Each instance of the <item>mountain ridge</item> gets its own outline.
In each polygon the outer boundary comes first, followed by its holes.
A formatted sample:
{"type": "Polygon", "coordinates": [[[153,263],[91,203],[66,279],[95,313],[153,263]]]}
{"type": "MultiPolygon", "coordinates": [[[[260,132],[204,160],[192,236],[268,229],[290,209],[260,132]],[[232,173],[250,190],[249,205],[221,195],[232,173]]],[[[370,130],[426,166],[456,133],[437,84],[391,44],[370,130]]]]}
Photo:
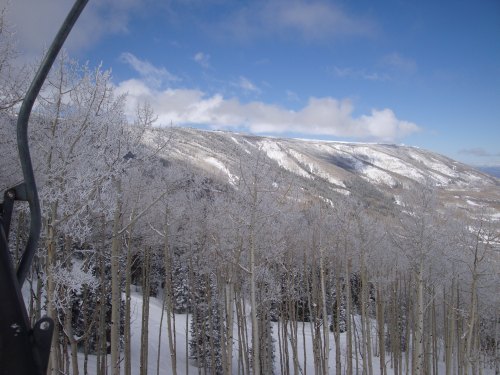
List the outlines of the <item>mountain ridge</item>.
{"type": "Polygon", "coordinates": [[[251,155],[258,152],[278,167],[303,188],[313,185],[320,186],[321,191],[336,194],[351,194],[354,186],[367,182],[374,189],[397,202],[399,194],[409,187],[428,184],[437,189],[444,205],[456,206],[475,211],[479,208],[493,211],[494,216],[500,212],[500,180],[481,171],[440,154],[417,147],[385,143],[370,143],[309,140],[293,138],[269,137],[217,130],[213,131],[190,128],[173,127],[166,129],[153,128],[150,132],[164,132],[163,136],[171,139],[163,158],[182,160],[233,185],[237,183],[239,166],[251,155]]]}

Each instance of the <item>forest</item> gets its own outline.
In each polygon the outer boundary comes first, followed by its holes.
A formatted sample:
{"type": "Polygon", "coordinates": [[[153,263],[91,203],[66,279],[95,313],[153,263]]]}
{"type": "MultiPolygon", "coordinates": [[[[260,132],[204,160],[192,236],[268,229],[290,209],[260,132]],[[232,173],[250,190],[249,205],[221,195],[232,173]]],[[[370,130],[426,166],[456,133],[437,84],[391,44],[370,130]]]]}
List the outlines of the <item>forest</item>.
{"type": "MultiPolygon", "coordinates": [[[[324,186],[304,186],[252,144],[230,180],[172,155],[171,150],[175,142],[190,142],[173,128],[153,126],[157,118],[148,103],[138,103],[135,118],[124,116],[124,96],[115,95],[110,72],[78,62],[63,52],[53,68],[34,109],[30,125],[30,140],[43,217],[41,242],[23,290],[32,322],[47,314],[56,322],[49,364],[49,374],[147,374],[149,358],[148,342],[164,334],[170,343],[160,354],[171,357],[168,373],[178,374],[176,316],[187,314],[185,330],[190,363],[206,374],[306,374],[305,359],[317,374],[500,374],[500,244],[498,222],[479,212],[469,213],[442,204],[437,186],[429,183],[403,185],[400,202],[371,195],[369,185],[350,185],[351,194],[324,194],[324,186]],[[134,314],[130,296],[137,290],[142,295],[140,369],[132,366],[131,326],[134,314]],[[163,302],[161,333],[148,331],[149,307],[152,296],[163,302]],[[312,347],[313,356],[305,358],[305,347],[312,347]]],[[[0,189],[2,193],[21,179],[15,136],[16,112],[35,68],[16,66],[15,38],[2,16],[0,23],[0,189]]],[[[17,262],[27,237],[27,206],[18,204],[9,240],[12,259],[17,262]]]]}

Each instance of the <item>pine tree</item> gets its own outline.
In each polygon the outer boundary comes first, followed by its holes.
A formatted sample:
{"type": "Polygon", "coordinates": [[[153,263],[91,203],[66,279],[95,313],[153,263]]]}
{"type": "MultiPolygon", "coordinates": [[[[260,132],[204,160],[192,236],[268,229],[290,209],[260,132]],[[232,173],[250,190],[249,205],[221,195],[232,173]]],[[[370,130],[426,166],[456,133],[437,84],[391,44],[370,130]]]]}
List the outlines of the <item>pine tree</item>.
{"type": "Polygon", "coordinates": [[[219,301],[215,276],[211,274],[209,275],[197,275],[193,293],[193,309],[191,325],[190,357],[196,360],[196,363],[199,368],[203,368],[213,374],[223,374],[223,364],[221,344],[221,307],[219,301]]]}

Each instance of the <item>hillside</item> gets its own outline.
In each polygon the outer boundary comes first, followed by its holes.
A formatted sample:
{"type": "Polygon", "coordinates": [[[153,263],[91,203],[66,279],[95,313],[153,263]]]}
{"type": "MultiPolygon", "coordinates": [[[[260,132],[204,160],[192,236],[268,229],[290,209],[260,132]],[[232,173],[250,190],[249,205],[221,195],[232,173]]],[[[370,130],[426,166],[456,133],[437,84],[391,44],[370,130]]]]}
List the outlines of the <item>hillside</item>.
{"type": "Polygon", "coordinates": [[[326,198],[333,199],[336,194],[346,194],[367,195],[363,198],[368,200],[371,196],[396,202],[403,188],[415,187],[422,184],[435,186],[440,194],[444,205],[461,208],[466,212],[482,212],[500,218],[500,180],[490,175],[436,153],[414,147],[391,144],[335,142],[265,137],[218,131],[206,131],[188,128],[173,128],[166,130],[154,130],[154,132],[164,132],[170,141],[163,156],[167,159],[186,162],[232,185],[236,184],[241,163],[245,163],[251,153],[258,150],[278,167],[284,169],[292,182],[310,190],[319,189],[326,198]]]}

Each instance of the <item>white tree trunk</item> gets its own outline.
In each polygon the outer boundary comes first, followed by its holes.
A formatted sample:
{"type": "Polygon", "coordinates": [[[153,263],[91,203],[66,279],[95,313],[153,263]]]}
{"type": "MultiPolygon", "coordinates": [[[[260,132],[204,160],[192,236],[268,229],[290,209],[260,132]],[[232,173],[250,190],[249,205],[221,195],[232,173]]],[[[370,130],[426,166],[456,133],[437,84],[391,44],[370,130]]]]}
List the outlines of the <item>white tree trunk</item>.
{"type": "Polygon", "coordinates": [[[422,260],[419,265],[419,269],[416,273],[415,277],[416,276],[415,280],[417,284],[417,292],[415,308],[416,309],[415,320],[415,332],[414,330],[415,340],[414,339],[415,346],[414,350],[415,356],[415,374],[423,374],[425,370],[424,351],[424,314],[425,310],[424,299],[424,285],[423,272],[424,264],[422,260]]]}
{"type": "Polygon", "coordinates": [[[112,307],[111,318],[111,375],[120,375],[120,317],[121,297],[120,272],[119,262],[120,254],[120,241],[119,232],[122,214],[121,182],[118,179],[117,184],[117,198],[114,216],[113,229],[113,237],[111,247],[111,303],[112,307]]]}

